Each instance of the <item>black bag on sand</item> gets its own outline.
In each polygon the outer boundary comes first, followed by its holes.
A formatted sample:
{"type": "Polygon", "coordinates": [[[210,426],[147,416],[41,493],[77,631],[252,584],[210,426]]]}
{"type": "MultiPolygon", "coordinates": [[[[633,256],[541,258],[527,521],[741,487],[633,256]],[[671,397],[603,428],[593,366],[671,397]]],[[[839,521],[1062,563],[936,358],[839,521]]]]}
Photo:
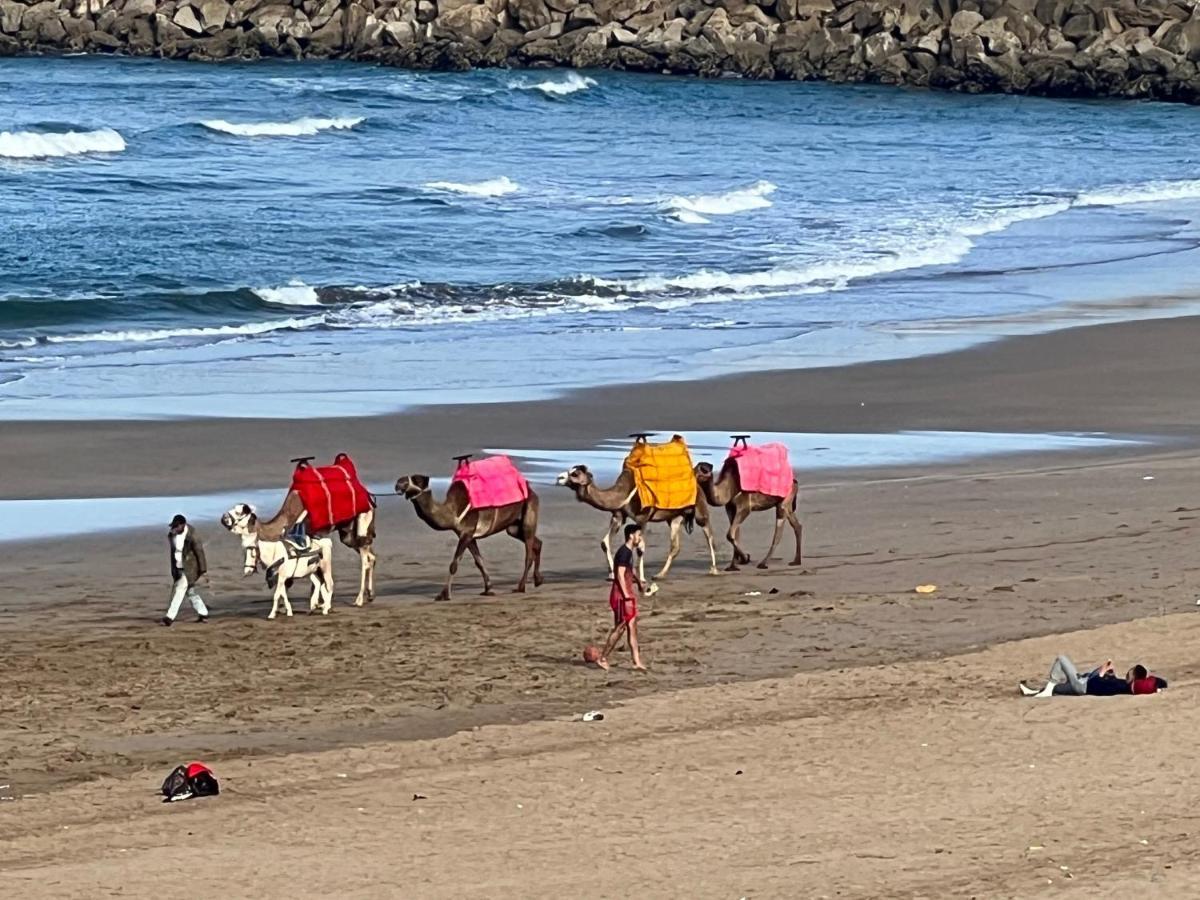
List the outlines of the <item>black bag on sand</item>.
{"type": "Polygon", "coordinates": [[[197,761],[184,766],[179,766],[170,773],[163,783],[161,791],[164,796],[164,802],[174,802],[192,798],[219,794],[219,783],[209,768],[197,761]]]}

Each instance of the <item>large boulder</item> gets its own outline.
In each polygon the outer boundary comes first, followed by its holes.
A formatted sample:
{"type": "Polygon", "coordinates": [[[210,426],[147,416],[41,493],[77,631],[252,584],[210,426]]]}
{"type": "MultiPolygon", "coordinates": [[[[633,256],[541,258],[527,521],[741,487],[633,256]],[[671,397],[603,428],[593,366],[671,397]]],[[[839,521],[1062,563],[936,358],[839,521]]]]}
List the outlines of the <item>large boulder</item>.
{"type": "Polygon", "coordinates": [[[633,16],[650,8],[655,0],[593,0],[593,6],[602,22],[619,22],[623,23],[633,16]]]}
{"type": "Polygon", "coordinates": [[[291,16],[282,18],[276,26],[278,33],[285,43],[289,37],[294,41],[304,40],[310,37],[314,30],[310,21],[302,10],[294,10],[291,16]]]}
{"type": "Polygon", "coordinates": [[[322,27],[315,29],[309,39],[309,47],[311,52],[317,55],[330,55],[341,50],[344,44],[345,30],[343,24],[343,14],[339,13],[328,20],[322,27]]]}
{"type": "Polygon", "coordinates": [[[520,27],[527,32],[534,31],[551,23],[554,19],[549,8],[544,0],[510,0],[510,10],[520,27]]]}
{"type": "MultiPolygon", "coordinates": [[[[178,8],[174,16],[170,21],[176,26],[186,32],[193,35],[199,35],[204,33],[204,29],[192,7],[185,5],[178,8]]],[[[161,33],[162,26],[160,22],[159,28],[161,33]]],[[[165,15],[159,18],[166,19],[165,15]]]]}
{"type": "MultiPolygon", "coordinates": [[[[585,2],[577,5],[568,15],[565,26],[570,30],[600,25],[600,19],[593,6],[585,2]]],[[[592,53],[596,47],[598,41],[592,40],[586,50],[582,44],[577,46],[576,52],[592,53]]],[[[603,41],[605,48],[607,45],[607,37],[605,36],[603,41]]],[[[581,68],[587,68],[590,66],[577,66],[581,68]]]]}
{"type": "Polygon", "coordinates": [[[455,37],[468,37],[482,44],[487,44],[499,28],[495,15],[486,7],[481,4],[472,6],[461,6],[441,15],[435,22],[435,28],[455,37]]]}
{"type": "Polygon", "coordinates": [[[199,7],[199,23],[206,34],[212,35],[223,29],[231,11],[230,4],[224,0],[203,0],[199,7]]]}
{"type": "Polygon", "coordinates": [[[26,10],[26,6],[13,0],[0,0],[0,33],[14,35],[20,31],[22,18],[26,10]]]}
{"type": "MultiPolygon", "coordinates": [[[[586,33],[582,39],[576,44],[571,57],[571,65],[577,68],[597,68],[603,66],[607,59],[608,35],[597,29],[586,33]]],[[[572,21],[568,18],[568,24],[572,21]]]]}
{"type": "Polygon", "coordinates": [[[114,36],[103,31],[97,30],[87,36],[87,43],[92,49],[103,52],[113,52],[123,48],[124,45],[122,41],[114,36]]]}
{"type": "Polygon", "coordinates": [[[976,29],[984,23],[984,17],[976,11],[963,9],[956,12],[950,21],[949,30],[951,38],[962,38],[974,33],[976,29]]]}

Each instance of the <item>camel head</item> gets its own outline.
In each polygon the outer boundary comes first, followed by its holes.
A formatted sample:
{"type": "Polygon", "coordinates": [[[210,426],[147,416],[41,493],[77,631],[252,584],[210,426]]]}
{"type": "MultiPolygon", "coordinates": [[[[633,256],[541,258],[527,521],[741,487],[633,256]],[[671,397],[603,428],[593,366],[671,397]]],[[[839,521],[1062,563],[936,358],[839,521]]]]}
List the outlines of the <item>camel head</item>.
{"type": "Polygon", "coordinates": [[[698,482],[702,484],[707,483],[712,481],[714,473],[714,469],[711,463],[705,462],[701,462],[695,466],[695,474],[698,482]]]}
{"type": "Polygon", "coordinates": [[[414,501],[422,494],[428,491],[430,486],[430,478],[426,475],[415,474],[399,477],[395,484],[395,493],[403,496],[410,501],[414,501]]]}
{"type": "Polygon", "coordinates": [[[556,482],[560,486],[566,486],[578,492],[594,482],[594,477],[586,465],[579,465],[557,475],[556,482]]]}
{"type": "Polygon", "coordinates": [[[220,521],[223,527],[236,534],[247,535],[252,531],[257,520],[254,508],[248,504],[242,503],[233,507],[221,516],[220,521]]]}

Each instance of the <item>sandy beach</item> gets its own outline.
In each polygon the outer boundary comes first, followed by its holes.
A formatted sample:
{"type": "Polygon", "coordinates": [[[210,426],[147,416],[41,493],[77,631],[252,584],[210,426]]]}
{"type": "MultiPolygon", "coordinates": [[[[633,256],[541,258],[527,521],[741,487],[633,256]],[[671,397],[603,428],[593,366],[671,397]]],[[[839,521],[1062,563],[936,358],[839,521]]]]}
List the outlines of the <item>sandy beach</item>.
{"type": "MultiPolygon", "coordinates": [[[[642,621],[649,674],[637,675],[622,658],[608,675],[582,665],[579,649],[599,636],[608,616],[598,539],[606,518],[559,489],[542,488],[546,585],[524,597],[505,594],[518,577],[519,544],[501,536],[483,543],[501,594],[480,599],[477,574],[463,566],[454,602],[432,602],[453,546],[394,496],[379,501],[379,599],[366,610],[348,607],[357,563],[340,548],[334,614],[268,623],[262,583],[241,578],[238,544],[213,522],[199,522],[211,563],[211,622],[158,628],[168,589],[161,528],[4,545],[0,607],[0,887],[19,897],[549,896],[884,897],[1196,896],[1200,873],[1188,851],[1193,821],[1186,790],[1198,676],[1194,539],[1200,514],[1198,318],[1090,327],[1009,340],[954,354],[837,368],[752,374],[708,382],[613,386],[540,402],[433,408],[364,419],[4,423],[0,436],[0,499],[191,494],[285,484],[289,456],[350,452],[373,484],[410,472],[446,473],[451,455],[490,447],[583,449],[641,428],[886,433],[910,429],[1108,433],[1153,439],[1146,444],[1086,453],[1023,454],[946,464],[808,473],[798,458],[806,564],[710,576],[697,534],[642,621]],[[1041,677],[1058,651],[1085,662],[1146,663],[1172,681],[1159,697],[1022,700],[1016,681],[1041,677]],[[199,757],[222,778],[222,796],[164,807],[155,792],[170,767],[199,757]],[[604,710],[603,723],[575,721],[587,709],[604,710]]],[[[748,528],[753,553],[766,548],[768,521],[756,515],[748,528]]],[[[665,541],[662,529],[650,532],[650,559],[658,561],[665,541]]]]}

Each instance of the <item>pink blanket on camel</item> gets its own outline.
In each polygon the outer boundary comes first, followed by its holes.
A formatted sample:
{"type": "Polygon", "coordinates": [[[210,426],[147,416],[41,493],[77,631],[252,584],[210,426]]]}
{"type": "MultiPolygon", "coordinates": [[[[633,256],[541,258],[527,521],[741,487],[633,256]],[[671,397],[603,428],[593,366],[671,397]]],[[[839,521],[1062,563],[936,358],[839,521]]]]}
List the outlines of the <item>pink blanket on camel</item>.
{"type": "Polygon", "coordinates": [[[737,462],[740,485],[743,490],[779,497],[786,497],[791,489],[794,478],[786,446],[780,442],[745,447],[736,445],[729,452],[728,460],[737,462]]]}
{"type": "Polygon", "coordinates": [[[522,502],[528,498],[529,490],[527,482],[507,456],[493,456],[478,460],[466,461],[459,466],[451,480],[463,484],[467,491],[470,503],[473,508],[498,507],[522,502]]]}

